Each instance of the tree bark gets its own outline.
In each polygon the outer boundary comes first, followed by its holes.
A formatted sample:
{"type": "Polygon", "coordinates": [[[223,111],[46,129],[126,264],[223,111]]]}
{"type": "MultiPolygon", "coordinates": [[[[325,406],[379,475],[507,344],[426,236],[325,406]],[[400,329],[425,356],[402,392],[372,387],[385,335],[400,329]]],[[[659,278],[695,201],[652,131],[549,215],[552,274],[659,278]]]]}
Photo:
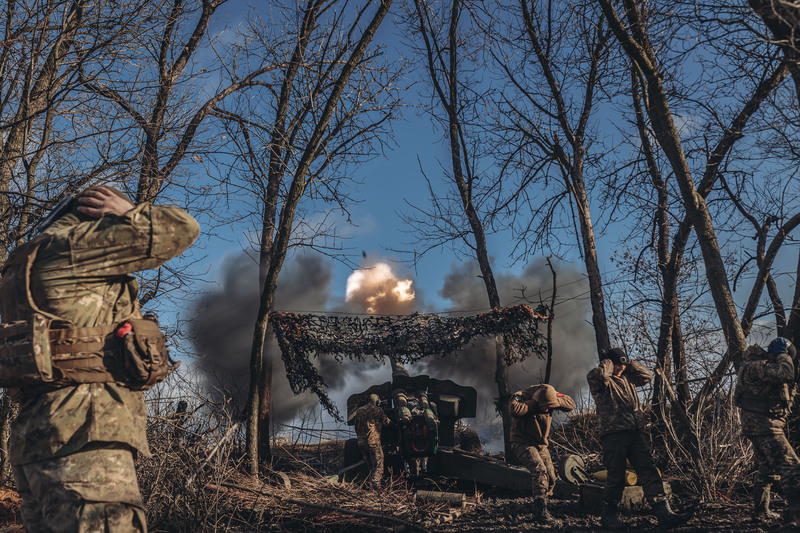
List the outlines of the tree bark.
{"type": "Polygon", "coordinates": [[[547,263],[551,271],[553,280],[551,298],[547,320],[547,358],[544,383],[549,384],[551,375],[553,352],[553,326],[555,310],[555,306],[557,293],[557,274],[552,264],[550,255],[547,258],[547,263]]]}

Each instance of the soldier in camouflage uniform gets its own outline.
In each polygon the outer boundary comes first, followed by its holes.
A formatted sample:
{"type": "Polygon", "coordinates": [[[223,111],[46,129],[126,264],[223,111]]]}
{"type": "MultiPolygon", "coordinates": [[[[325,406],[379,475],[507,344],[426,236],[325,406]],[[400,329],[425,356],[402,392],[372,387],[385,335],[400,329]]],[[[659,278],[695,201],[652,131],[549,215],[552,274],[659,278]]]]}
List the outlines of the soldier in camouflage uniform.
{"type": "Polygon", "coordinates": [[[552,411],[557,409],[568,412],[576,408],[572,398],[556,391],[550,384],[539,384],[514,393],[509,405],[512,421],[510,431],[510,445],[516,457],[531,473],[534,502],[534,514],[539,522],[550,522],[552,518],[547,509],[549,495],[552,493],[556,478],[555,471],[548,448],[548,441],[552,420],[552,411]]]}
{"type": "Polygon", "coordinates": [[[662,478],[654,463],[644,432],[647,426],[647,417],[641,406],[636,388],[651,382],[653,375],[642,363],[628,359],[621,348],[613,348],[602,356],[599,367],[590,371],[587,376],[590,391],[595,401],[600,424],[600,431],[604,465],[608,472],[604,495],[602,526],[614,529],[622,528],[624,524],[618,519],[617,509],[625,487],[626,463],[630,461],[637,473],[645,495],[652,507],[661,527],[675,527],[689,520],[690,516],[673,513],[669,506],[664,492],[662,478]]]}
{"type": "Polygon", "coordinates": [[[391,421],[380,406],[380,398],[375,394],[371,394],[366,404],[358,408],[354,417],[358,444],[370,469],[370,482],[373,488],[380,489],[384,466],[384,457],[381,440],[381,427],[390,425],[391,421]]]}
{"type": "MultiPolygon", "coordinates": [[[[36,533],[77,532],[146,532],[145,512],[134,468],[134,455],[150,455],[145,431],[146,413],[142,392],[132,390],[120,382],[72,383],[56,389],[31,388],[14,391],[20,402],[19,414],[12,426],[10,446],[16,484],[22,499],[21,512],[27,531],[36,533]]],[[[0,314],[4,323],[27,319],[33,311],[30,301],[41,311],[60,318],[77,328],[119,324],[123,320],[142,317],[137,296],[138,283],[129,273],[155,268],[184,251],[197,237],[200,227],[192,217],[179,208],[143,203],[135,207],[123,193],[107,187],[92,187],[79,196],[75,206],[55,222],[41,236],[11,253],[4,267],[0,291],[0,314]],[[20,273],[31,262],[29,287],[19,287],[20,273]]]]}
{"type": "Polygon", "coordinates": [[[800,520],[800,462],[796,453],[789,443],[784,432],[788,415],[792,405],[795,379],[795,370],[791,352],[796,350],[785,338],[779,337],[770,343],[767,352],[757,345],[749,347],[739,370],[734,402],[740,407],[741,431],[752,443],[758,469],[755,479],[754,504],[754,519],[763,521],[780,518],[778,514],[770,510],[771,485],[780,479],[784,495],[789,503],[784,518],[787,523],[800,520]]]}

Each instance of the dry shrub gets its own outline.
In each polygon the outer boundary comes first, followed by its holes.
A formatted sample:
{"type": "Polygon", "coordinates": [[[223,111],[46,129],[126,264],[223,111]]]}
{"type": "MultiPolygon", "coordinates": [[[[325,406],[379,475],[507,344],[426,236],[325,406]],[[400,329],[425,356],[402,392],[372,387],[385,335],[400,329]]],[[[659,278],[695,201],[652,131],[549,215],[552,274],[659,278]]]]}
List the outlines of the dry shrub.
{"type": "Polygon", "coordinates": [[[243,433],[240,425],[235,423],[222,406],[213,404],[200,393],[196,392],[184,381],[175,386],[180,377],[176,375],[147,394],[148,416],[147,434],[152,456],[148,458],[140,457],[137,463],[137,472],[143,498],[147,509],[149,530],[153,531],[188,532],[223,530],[231,520],[222,495],[204,488],[209,483],[220,484],[232,478],[241,462],[243,433]]]}
{"type": "MultiPolygon", "coordinates": [[[[387,486],[375,493],[361,482],[340,484],[332,474],[342,461],[344,440],[327,438],[328,433],[313,428],[295,427],[272,441],[273,465],[256,478],[244,472],[244,429],[225,411],[224,406],[212,403],[185,383],[156,387],[147,396],[149,415],[147,428],[152,458],[140,457],[137,466],[141,489],[147,508],[149,530],[154,532],[259,531],[286,531],[353,532],[392,531],[396,527],[418,528],[419,524],[433,523],[447,512],[447,504],[435,502],[417,502],[405,479],[387,480],[387,486]]],[[[170,382],[181,377],[170,377],[170,382]]]]}
{"type": "MultiPolygon", "coordinates": [[[[654,456],[666,479],[673,481],[673,488],[703,501],[736,500],[743,494],[743,488],[751,482],[754,467],[752,448],[748,440],[742,436],[738,410],[733,404],[730,394],[723,393],[713,399],[713,404],[704,409],[694,420],[700,444],[699,461],[685,444],[685,436],[681,434],[680,425],[672,418],[668,424],[653,426],[651,433],[654,456]]],[[[570,415],[567,422],[554,429],[551,434],[551,450],[558,458],[572,454],[580,455],[585,461],[589,472],[602,469],[602,459],[598,417],[594,409],[584,409],[570,415]]]]}
{"type": "Polygon", "coordinates": [[[261,481],[248,476],[242,476],[238,483],[228,483],[216,488],[228,498],[230,506],[238,510],[230,525],[241,526],[246,523],[252,526],[265,524],[260,530],[287,531],[341,532],[412,531],[431,526],[444,515],[450,514],[448,503],[439,502],[418,502],[405,482],[398,481],[375,492],[362,483],[348,483],[340,484],[330,478],[298,471],[294,471],[279,477],[266,474],[261,481]]]}
{"type": "Polygon", "coordinates": [[[273,440],[272,449],[273,459],[272,468],[278,470],[301,471],[311,474],[324,475],[331,475],[338,471],[343,465],[344,450],[345,440],[326,439],[321,436],[317,443],[300,443],[284,438],[279,437],[273,440]]]}
{"type": "Polygon", "coordinates": [[[588,471],[590,472],[602,469],[601,445],[599,438],[599,420],[595,410],[586,408],[570,414],[567,421],[552,430],[550,437],[550,450],[555,462],[567,455],[580,455],[584,460],[588,471]]]}
{"type": "Polygon", "coordinates": [[[710,404],[701,409],[692,421],[701,447],[699,457],[685,445],[686,439],[681,433],[676,422],[672,419],[665,429],[668,438],[663,439],[664,445],[659,448],[659,452],[669,459],[669,474],[686,482],[688,488],[702,501],[711,501],[736,499],[742,488],[751,482],[754,463],[751,443],[742,435],[738,409],[733,405],[732,396],[729,392],[721,392],[711,398],[710,404]]]}

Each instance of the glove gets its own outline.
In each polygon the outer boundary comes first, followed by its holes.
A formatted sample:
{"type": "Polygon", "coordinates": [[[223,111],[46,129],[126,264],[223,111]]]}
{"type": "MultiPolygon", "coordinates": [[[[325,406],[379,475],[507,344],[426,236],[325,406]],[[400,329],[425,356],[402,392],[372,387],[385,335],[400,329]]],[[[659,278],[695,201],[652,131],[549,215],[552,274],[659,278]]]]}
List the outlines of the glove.
{"type": "Polygon", "coordinates": [[[785,338],[781,337],[777,337],[771,342],[768,347],[768,351],[770,354],[777,355],[783,353],[788,353],[789,342],[785,338]]]}
{"type": "Polygon", "coordinates": [[[510,409],[511,413],[515,416],[521,416],[525,415],[528,411],[528,405],[524,402],[524,398],[520,396],[514,396],[510,405],[510,409]]]}

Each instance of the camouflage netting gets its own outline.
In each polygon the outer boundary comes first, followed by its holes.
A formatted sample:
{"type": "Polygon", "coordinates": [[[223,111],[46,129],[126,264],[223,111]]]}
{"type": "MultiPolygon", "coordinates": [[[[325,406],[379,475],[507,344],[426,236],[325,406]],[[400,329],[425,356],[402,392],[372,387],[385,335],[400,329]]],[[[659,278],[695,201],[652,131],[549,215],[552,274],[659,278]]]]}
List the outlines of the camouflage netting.
{"type": "Polygon", "coordinates": [[[539,321],[546,318],[545,314],[526,305],[517,305],[471,316],[446,317],[419,313],[399,316],[371,316],[365,317],[320,315],[273,312],[270,317],[282,355],[291,389],[296,393],[308,390],[316,394],[327,411],[339,419],[338,411],[327,396],[325,384],[311,360],[312,356],[330,355],[340,362],[345,358],[363,360],[366,355],[381,361],[388,355],[403,363],[411,363],[433,356],[442,356],[460,349],[476,337],[485,336],[501,336],[508,365],[520,361],[532,353],[542,358],[546,351],[545,337],[538,330],[539,321]]]}

